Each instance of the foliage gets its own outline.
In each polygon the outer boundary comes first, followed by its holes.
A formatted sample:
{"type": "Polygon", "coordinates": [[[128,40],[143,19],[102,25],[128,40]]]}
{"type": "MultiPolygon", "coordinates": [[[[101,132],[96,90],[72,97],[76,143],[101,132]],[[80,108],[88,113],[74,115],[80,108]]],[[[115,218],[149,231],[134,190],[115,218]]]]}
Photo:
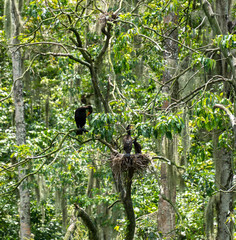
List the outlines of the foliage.
{"type": "MultiPolygon", "coordinates": [[[[73,204],[77,204],[87,210],[100,229],[108,229],[122,240],[126,230],[127,220],[121,203],[116,203],[109,212],[107,208],[120,198],[114,188],[113,176],[110,167],[110,151],[107,145],[101,143],[98,139],[105,141],[118,151],[123,152],[122,140],[127,124],[133,124],[132,136],[137,137],[142,146],[142,151],[153,156],[160,153],[161,140],[164,136],[170,139],[177,135],[179,141],[178,150],[180,159],[186,158],[187,163],[182,178],[185,186],[184,191],[177,190],[176,212],[176,229],[179,239],[205,239],[204,220],[204,212],[208,199],[216,193],[212,137],[213,131],[220,131],[220,146],[228,150],[232,150],[233,136],[228,117],[220,110],[214,108],[215,104],[221,104],[233,112],[234,98],[226,91],[229,81],[217,74],[220,53],[220,49],[230,50],[235,47],[235,34],[219,35],[210,40],[206,35],[210,28],[205,22],[200,4],[195,1],[124,1],[117,21],[112,23],[110,49],[103,57],[101,66],[97,70],[98,88],[108,103],[110,112],[100,112],[95,103],[95,89],[93,88],[90,69],[81,63],[85,62],[83,51],[75,42],[71,27],[77,29],[83,44],[83,50],[90,56],[93,62],[103,48],[106,37],[99,29],[100,9],[114,12],[119,7],[117,2],[105,9],[104,0],[85,6],[89,1],[25,1],[23,13],[23,33],[20,37],[22,50],[25,57],[24,96],[27,137],[25,145],[16,146],[15,139],[14,107],[12,97],[6,98],[10,93],[13,86],[8,41],[4,28],[5,15],[0,7],[0,99],[6,99],[0,102],[0,165],[0,192],[6,195],[0,197],[0,239],[18,239],[19,219],[17,206],[18,194],[16,189],[18,181],[17,167],[6,169],[21,160],[28,167],[29,185],[31,196],[31,213],[32,231],[37,239],[61,239],[64,235],[62,210],[68,209],[67,228],[69,224],[69,219],[73,214],[73,204]],[[169,33],[178,27],[178,56],[179,66],[167,87],[178,93],[180,99],[173,99],[164,92],[163,74],[169,67],[164,57],[169,54],[164,47],[169,33]],[[81,136],[76,136],[73,112],[81,105],[84,98],[87,104],[93,104],[94,112],[87,119],[85,127],[89,132],[81,136]],[[173,12],[178,14],[178,23],[173,22],[166,24],[166,18],[173,12]],[[183,131],[186,127],[189,132],[189,147],[184,146],[183,131]],[[188,111],[189,122],[184,121],[183,105],[188,111]],[[167,109],[163,107],[166,102],[179,106],[167,109]],[[208,52],[206,43],[212,42],[213,52],[208,52]],[[178,80],[182,89],[173,90],[173,86],[178,80]],[[90,174],[93,174],[92,187],[89,186],[90,174]],[[188,75],[181,72],[189,66],[188,75]],[[63,199],[67,207],[61,207],[63,199]]],[[[158,213],[160,166],[161,160],[155,161],[147,172],[135,175],[132,186],[132,199],[137,222],[135,239],[156,239],[160,237],[153,214],[158,213]]],[[[88,232],[82,222],[78,221],[74,239],[87,238],[88,232]]],[[[0,0],[0,6],[5,5],[0,0]]]]}

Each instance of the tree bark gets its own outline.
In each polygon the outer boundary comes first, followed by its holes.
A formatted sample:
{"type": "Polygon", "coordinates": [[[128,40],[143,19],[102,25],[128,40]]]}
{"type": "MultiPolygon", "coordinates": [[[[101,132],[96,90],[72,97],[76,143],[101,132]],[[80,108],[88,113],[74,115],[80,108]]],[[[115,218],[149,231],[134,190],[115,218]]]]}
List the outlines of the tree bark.
{"type": "Polygon", "coordinates": [[[96,226],[88,214],[81,208],[76,204],[75,205],[75,209],[77,213],[77,216],[81,218],[85,226],[88,228],[89,232],[89,240],[99,240],[98,230],[96,226]]]}
{"type": "Polygon", "coordinates": [[[215,173],[215,178],[217,189],[221,190],[220,191],[216,199],[217,226],[217,235],[216,240],[231,240],[233,235],[233,222],[229,218],[232,213],[233,215],[233,191],[228,191],[232,186],[233,175],[232,166],[233,155],[231,151],[223,148],[219,146],[219,134],[215,134],[213,140],[213,151],[214,149],[213,155],[215,163],[216,172],[215,173]]]}
{"type": "MultiPolygon", "coordinates": [[[[219,133],[214,133],[213,138],[213,153],[215,164],[215,177],[216,185],[219,190],[219,194],[216,195],[216,200],[217,226],[217,240],[228,240],[232,239],[232,231],[233,227],[231,222],[229,218],[232,213],[233,209],[233,196],[232,191],[228,191],[232,187],[233,171],[233,152],[230,148],[226,149],[219,145],[219,133]]],[[[202,0],[202,6],[205,13],[208,19],[214,35],[227,34],[227,22],[229,19],[231,4],[231,0],[217,0],[214,2],[212,2],[216,4],[216,13],[214,13],[213,9],[209,1],[205,0],[202,0]]],[[[221,51],[226,60],[222,60],[222,68],[224,69],[222,73],[223,77],[231,78],[234,86],[233,92],[235,96],[235,89],[236,84],[234,60],[231,50],[227,48],[220,46],[221,51]],[[226,71],[228,67],[232,71],[226,71]]],[[[235,127],[235,120],[233,115],[223,106],[218,104],[214,106],[224,110],[229,116],[234,134],[235,135],[236,128],[235,127]]],[[[233,144],[233,149],[235,149],[235,140],[233,144]]],[[[234,101],[234,107],[236,110],[236,105],[234,101]]]]}
{"type": "MultiPolygon", "coordinates": [[[[162,234],[165,239],[171,239],[175,238],[175,210],[169,202],[170,201],[174,205],[176,201],[176,174],[172,166],[171,166],[163,162],[161,164],[160,196],[159,201],[158,214],[157,219],[158,229],[162,234]],[[164,199],[168,199],[169,201],[167,201],[164,199]]],[[[171,58],[166,54],[163,55],[167,62],[166,66],[167,66],[163,74],[163,82],[165,83],[172,78],[174,74],[173,69],[175,70],[177,65],[176,63],[178,58],[178,45],[173,40],[167,39],[164,44],[166,52],[171,53],[171,58]]],[[[178,158],[177,149],[177,137],[173,135],[173,139],[168,139],[165,135],[162,141],[162,154],[166,157],[172,161],[176,163],[178,158]]],[[[170,100],[172,98],[177,99],[176,93],[178,92],[178,81],[175,81],[173,90],[171,91],[169,83],[162,88],[163,93],[167,95],[170,100]]],[[[169,24],[170,22],[177,23],[178,17],[175,13],[171,13],[165,18],[165,23],[169,24]]],[[[173,39],[178,40],[178,32],[177,28],[170,31],[170,35],[173,39]]],[[[171,102],[171,100],[164,102],[162,108],[165,109],[168,107],[171,102]]]]}
{"type": "MultiPolygon", "coordinates": [[[[14,86],[13,88],[13,92],[15,111],[16,136],[16,142],[18,146],[24,145],[26,142],[26,134],[24,114],[23,88],[23,82],[22,78],[23,68],[23,60],[20,49],[17,45],[19,42],[18,38],[20,33],[20,11],[19,7],[14,0],[11,0],[11,42],[12,46],[11,51],[12,60],[13,76],[13,82],[14,86]]],[[[20,204],[19,203],[20,226],[20,238],[25,240],[26,239],[30,239],[31,234],[30,221],[30,203],[29,190],[27,184],[27,178],[20,184],[19,188],[20,204]]],[[[19,180],[26,176],[27,167],[19,166],[18,170],[19,180]]]]}
{"type": "MultiPolygon", "coordinates": [[[[220,192],[217,196],[216,201],[217,223],[218,223],[217,230],[217,240],[221,240],[222,239],[226,240],[230,240],[233,235],[233,223],[229,218],[233,213],[233,208],[234,196],[232,188],[233,184],[233,153],[231,149],[222,148],[219,144],[219,137],[220,133],[214,133],[213,138],[213,151],[214,149],[213,155],[215,163],[215,170],[216,168],[215,176],[215,180],[217,188],[220,192]]],[[[213,107],[222,109],[226,113],[229,118],[234,135],[233,147],[235,150],[236,128],[236,123],[234,115],[225,107],[219,104],[217,104],[213,107]]]]}
{"type": "MultiPolygon", "coordinates": [[[[163,236],[166,239],[172,239],[175,235],[174,228],[175,230],[175,211],[173,207],[170,203],[175,204],[176,200],[176,175],[175,171],[173,167],[165,163],[161,163],[161,173],[160,186],[161,184],[160,193],[158,213],[158,228],[161,232],[163,236]]],[[[163,140],[163,155],[165,155],[168,159],[172,159],[175,163],[177,161],[173,159],[177,152],[176,151],[175,146],[177,146],[177,142],[174,141],[178,139],[174,139],[172,140],[165,138],[163,140]]]]}
{"type": "Polygon", "coordinates": [[[122,199],[122,200],[125,210],[128,222],[125,236],[125,240],[131,240],[134,238],[135,228],[136,223],[135,222],[135,216],[133,208],[132,200],[131,196],[131,192],[132,180],[134,172],[132,171],[135,171],[131,168],[129,168],[128,171],[127,175],[126,192],[125,196],[122,199]]]}
{"type": "Polygon", "coordinates": [[[136,226],[135,217],[132,201],[132,196],[131,192],[132,186],[132,179],[134,174],[134,170],[131,166],[127,170],[127,172],[123,172],[119,174],[119,177],[114,175],[114,179],[117,191],[118,191],[120,195],[120,199],[124,207],[128,223],[126,227],[125,238],[125,240],[133,240],[136,226]]]}

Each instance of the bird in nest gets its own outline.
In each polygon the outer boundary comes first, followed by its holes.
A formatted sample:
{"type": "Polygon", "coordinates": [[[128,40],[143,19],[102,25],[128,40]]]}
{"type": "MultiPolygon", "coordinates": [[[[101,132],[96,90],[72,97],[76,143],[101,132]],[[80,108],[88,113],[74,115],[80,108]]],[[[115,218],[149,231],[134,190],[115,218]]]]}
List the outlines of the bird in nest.
{"type": "Polygon", "coordinates": [[[86,122],[86,117],[89,116],[92,112],[93,111],[92,106],[88,105],[89,106],[83,106],[76,109],[75,114],[75,121],[78,129],[76,133],[76,135],[81,135],[84,133],[82,132],[87,132],[89,131],[85,129],[84,126],[86,122]]]}
{"type": "Polygon", "coordinates": [[[130,154],[132,149],[133,141],[131,135],[131,130],[132,126],[130,125],[129,124],[126,128],[127,135],[124,136],[123,141],[123,148],[125,152],[125,156],[128,157],[130,157],[130,154]]]}
{"type": "Polygon", "coordinates": [[[142,153],[141,150],[142,149],[141,144],[137,142],[137,137],[135,137],[133,141],[135,150],[135,154],[141,154],[142,153]]]}

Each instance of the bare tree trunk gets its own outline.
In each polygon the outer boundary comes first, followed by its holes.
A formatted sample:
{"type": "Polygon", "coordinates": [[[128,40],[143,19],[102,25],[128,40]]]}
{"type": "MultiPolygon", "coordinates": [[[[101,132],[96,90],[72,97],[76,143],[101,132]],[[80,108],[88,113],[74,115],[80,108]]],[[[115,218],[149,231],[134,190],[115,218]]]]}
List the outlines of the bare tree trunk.
{"type": "MultiPolygon", "coordinates": [[[[161,165],[161,178],[160,183],[161,185],[159,203],[157,221],[159,230],[162,234],[165,239],[171,239],[175,238],[175,213],[174,209],[172,205],[176,203],[176,174],[173,167],[163,162],[161,165]]],[[[167,63],[166,65],[166,69],[163,75],[163,81],[166,82],[173,77],[174,73],[173,70],[175,70],[177,66],[176,64],[178,55],[178,45],[171,40],[165,40],[165,48],[168,53],[171,53],[171,58],[164,54],[167,63]]],[[[171,140],[166,137],[163,138],[162,147],[162,154],[176,163],[178,157],[177,150],[177,137],[173,136],[171,140]]],[[[167,84],[163,88],[163,93],[167,95],[176,99],[179,97],[174,94],[178,92],[178,82],[177,81],[172,92],[167,84]]],[[[177,22],[177,16],[173,13],[171,13],[166,17],[165,22],[167,24],[171,22],[173,23],[177,22]]],[[[178,39],[178,33],[177,28],[170,33],[171,38],[178,39]]],[[[163,104],[163,109],[167,108],[171,101],[165,101],[163,104]]]]}
{"type": "Polygon", "coordinates": [[[233,191],[226,192],[232,187],[233,173],[232,168],[232,164],[233,156],[231,151],[224,148],[219,147],[219,134],[214,134],[213,143],[214,156],[215,166],[216,171],[215,174],[215,179],[217,188],[221,190],[216,198],[216,202],[217,224],[218,222],[217,231],[217,235],[216,240],[229,240],[233,239],[233,222],[229,218],[231,213],[233,215],[233,191]]]}
{"type": "Polygon", "coordinates": [[[68,215],[67,210],[67,205],[66,190],[66,185],[65,185],[63,186],[62,187],[62,196],[61,201],[62,217],[62,227],[64,231],[66,231],[67,223],[67,219],[68,215]]]}
{"type": "Polygon", "coordinates": [[[134,237],[136,223],[135,222],[135,216],[132,202],[131,193],[132,180],[134,172],[134,170],[130,168],[131,169],[128,169],[127,177],[126,190],[126,195],[122,198],[123,206],[124,206],[128,222],[125,238],[125,240],[132,240],[134,237]]]}
{"type": "MultiPolygon", "coordinates": [[[[230,148],[220,146],[219,142],[219,138],[220,132],[216,133],[216,131],[213,136],[213,155],[215,163],[215,179],[216,185],[219,190],[219,192],[216,196],[215,204],[216,208],[217,218],[217,235],[216,240],[229,240],[233,239],[233,223],[230,217],[233,213],[234,205],[233,207],[234,200],[234,196],[232,188],[233,184],[233,152],[230,148]]],[[[219,108],[223,110],[228,115],[234,134],[234,141],[236,138],[236,134],[235,136],[236,128],[236,123],[234,115],[227,108],[220,104],[216,104],[214,108],[219,108]]],[[[235,140],[233,143],[233,147],[235,150],[235,140]]]]}
{"type": "MultiPolygon", "coordinates": [[[[175,230],[175,212],[173,207],[172,204],[175,204],[176,200],[176,174],[172,166],[167,165],[169,164],[163,163],[161,165],[161,178],[160,182],[161,186],[160,193],[158,213],[158,228],[161,232],[163,236],[166,239],[172,239],[175,235],[174,228],[175,230]]],[[[177,162],[173,158],[174,154],[176,154],[176,149],[174,149],[177,144],[175,141],[175,139],[171,140],[164,138],[163,141],[163,148],[165,148],[163,154],[164,155],[169,159],[170,159],[174,162],[177,162]]]]}
{"type": "MultiPolygon", "coordinates": [[[[215,196],[215,202],[217,217],[217,233],[216,240],[229,240],[233,239],[233,227],[231,222],[229,218],[233,211],[233,193],[228,190],[232,187],[233,169],[233,150],[224,148],[219,145],[219,133],[215,133],[213,137],[213,152],[215,163],[215,179],[217,188],[221,191],[215,196]]],[[[231,0],[215,0],[215,6],[216,12],[214,12],[212,6],[210,2],[206,0],[202,0],[202,6],[211,26],[214,35],[227,34],[227,23],[230,17],[231,0]]],[[[232,78],[233,85],[236,86],[235,67],[233,61],[233,57],[230,49],[225,48],[221,48],[221,54],[226,58],[222,62],[223,69],[222,73],[223,77],[232,78]]],[[[218,104],[214,107],[218,107],[224,110],[228,115],[230,119],[233,130],[235,136],[235,118],[229,111],[229,110],[218,104]]],[[[234,96],[235,96],[235,86],[232,91],[234,96]]],[[[235,150],[235,142],[233,148],[235,150]]],[[[236,109],[235,104],[234,102],[234,108],[236,109]]]]}
{"type": "MultiPolygon", "coordinates": [[[[24,115],[23,89],[22,72],[23,74],[23,61],[20,49],[16,46],[19,42],[18,37],[20,33],[20,20],[19,7],[14,0],[11,0],[11,37],[12,41],[11,42],[13,46],[11,49],[12,62],[13,72],[13,85],[14,83],[13,93],[15,109],[16,138],[16,142],[18,146],[23,145],[27,142],[25,140],[26,136],[25,122],[24,115]]],[[[29,239],[31,235],[30,222],[30,203],[29,192],[27,184],[27,178],[20,184],[19,189],[20,203],[19,207],[20,221],[20,236],[22,240],[29,239]]],[[[18,171],[19,176],[19,180],[25,177],[26,173],[26,167],[19,166],[18,171]]]]}
{"type": "MultiPolygon", "coordinates": [[[[132,186],[132,179],[134,174],[134,170],[131,166],[126,170],[128,171],[121,172],[117,174],[113,172],[113,176],[115,181],[116,188],[120,195],[120,199],[123,204],[128,223],[127,223],[125,235],[124,239],[127,240],[133,240],[135,231],[136,224],[134,211],[132,201],[132,192],[131,194],[132,186]]],[[[127,159],[124,160],[127,161],[127,159]]]]}

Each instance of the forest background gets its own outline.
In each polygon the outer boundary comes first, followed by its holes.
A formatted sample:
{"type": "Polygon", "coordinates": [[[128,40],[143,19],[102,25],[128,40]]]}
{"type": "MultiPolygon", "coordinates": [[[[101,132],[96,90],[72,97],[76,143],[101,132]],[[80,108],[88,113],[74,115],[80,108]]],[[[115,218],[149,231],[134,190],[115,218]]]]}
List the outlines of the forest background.
{"type": "Polygon", "coordinates": [[[235,109],[236,79],[235,73],[236,23],[236,2],[223,0],[208,1],[204,0],[170,1],[126,0],[115,1],[71,0],[0,0],[0,131],[0,239],[105,239],[235,239],[235,202],[234,197],[236,181],[234,175],[236,135],[235,109]],[[122,139],[129,123],[133,126],[131,134],[142,145],[142,155],[132,154],[137,159],[148,159],[148,164],[135,169],[128,165],[117,172],[114,167],[115,159],[124,160],[122,139]],[[88,117],[86,125],[87,133],[77,136],[74,113],[77,108],[86,105],[93,105],[93,113],[88,117]]]}

